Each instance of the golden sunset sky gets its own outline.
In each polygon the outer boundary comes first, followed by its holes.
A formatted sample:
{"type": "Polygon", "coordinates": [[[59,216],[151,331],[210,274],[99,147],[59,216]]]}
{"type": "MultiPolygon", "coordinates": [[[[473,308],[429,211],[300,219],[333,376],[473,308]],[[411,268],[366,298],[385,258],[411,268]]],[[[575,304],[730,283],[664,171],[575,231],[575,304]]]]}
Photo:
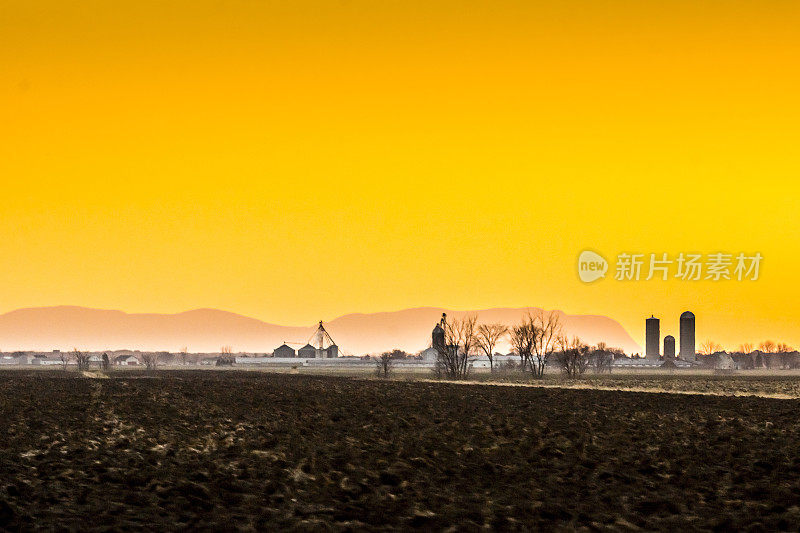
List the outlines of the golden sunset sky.
{"type": "Polygon", "coordinates": [[[614,317],[643,345],[644,319],[651,314],[662,317],[662,334],[677,334],[677,316],[688,308],[697,314],[698,343],[710,338],[729,347],[770,338],[800,346],[800,251],[798,202],[800,165],[800,4],[793,1],[390,1],[142,0],[130,1],[0,0],[0,228],[0,313],[23,307],[67,304],[145,312],[176,312],[201,307],[221,308],[279,324],[304,325],[345,314],[427,306],[467,309],[533,306],[614,317]],[[613,261],[619,252],[760,252],[764,257],[758,282],[614,281],[613,275],[589,285],[577,280],[576,259],[584,248],[597,250],[613,261]]]}

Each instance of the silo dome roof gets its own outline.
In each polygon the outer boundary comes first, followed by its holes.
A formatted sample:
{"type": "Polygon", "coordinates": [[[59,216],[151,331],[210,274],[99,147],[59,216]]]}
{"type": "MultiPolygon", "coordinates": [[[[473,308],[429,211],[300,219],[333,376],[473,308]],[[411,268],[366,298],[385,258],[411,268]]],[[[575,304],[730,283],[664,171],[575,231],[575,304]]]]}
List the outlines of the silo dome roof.
{"type": "Polygon", "coordinates": [[[695,318],[695,316],[692,312],[688,311],[683,312],[680,317],[681,319],[688,318],[695,318]]]}

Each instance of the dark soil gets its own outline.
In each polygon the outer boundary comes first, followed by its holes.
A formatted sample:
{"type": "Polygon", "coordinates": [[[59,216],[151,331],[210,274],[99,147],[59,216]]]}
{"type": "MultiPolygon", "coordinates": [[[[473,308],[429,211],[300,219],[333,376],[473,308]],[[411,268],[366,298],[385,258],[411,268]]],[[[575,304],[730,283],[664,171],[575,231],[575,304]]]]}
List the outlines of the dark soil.
{"type": "Polygon", "coordinates": [[[469,380],[522,384],[579,386],[625,389],[644,389],[662,392],[666,391],[729,395],[777,395],[800,399],[800,375],[786,371],[776,371],[772,374],[740,373],[717,375],[706,373],[700,374],[678,371],[672,373],[660,371],[601,374],[587,373],[577,378],[567,378],[559,370],[544,375],[544,380],[532,380],[530,373],[512,372],[505,371],[492,373],[472,373],[469,380]]]}
{"type": "Polygon", "coordinates": [[[243,529],[362,530],[399,529],[534,529],[791,530],[800,526],[800,401],[788,400],[394,382],[228,371],[162,372],[147,380],[127,371],[107,379],[89,379],[56,372],[0,372],[0,522],[6,529],[243,529]]]}

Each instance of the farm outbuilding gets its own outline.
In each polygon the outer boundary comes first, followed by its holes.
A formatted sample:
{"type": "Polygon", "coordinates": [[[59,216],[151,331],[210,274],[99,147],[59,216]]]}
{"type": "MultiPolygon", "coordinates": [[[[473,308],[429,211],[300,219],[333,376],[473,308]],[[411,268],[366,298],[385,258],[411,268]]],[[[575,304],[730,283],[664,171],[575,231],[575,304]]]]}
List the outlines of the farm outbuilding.
{"type": "Polygon", "coordinates": [[[306,345],[299,349],[296,355],[301,358],[316,358],[317,354],[317,349],[310,344],[306,344],[306,345]]]}
{"type": "Polygon", "coordinates": [[[139,360],[135,356],[129,355],[122,355],[114,358],[113,360],[113,364],[119,366],[136,366],[140,364],[139,360]]]}
{"type": "Polygon", "coordinates": [[[294,349],[287,345],[288,344],[284,344],[277,348],[273,352],[273,357],[278,358],[289,358],[296,357],[297,355],[294,349]]]}
{"type": "Polygon", "coordinates": [[[339,348],[325,329],[321,320],[316,331],[304,346],[296,351],[287,344],[301,344],[287,341],[282,345],[274,350],[272,356],[275,359],[288,359],[292,358],[313,359],[337,359],[339,356],[339,348]]]}
{"type": "Polygon", "coordinates": [[[435,362],[438,357],[438,352],[435,347],[430,347],[419,353],[423,361],[430,362],[435,362]]]}
{"type": "MultiPolygon", "coordinates": [[[[41,357],[43,358],[34,358],[31,362],[32,365],[43,366],[53,366],[62,365],[65,363],[59,359],[51,358],[47,358],[41,357]]],[[[74,360],[70,359],[66,364],[72,365],[76,364],[74,360]]]]}

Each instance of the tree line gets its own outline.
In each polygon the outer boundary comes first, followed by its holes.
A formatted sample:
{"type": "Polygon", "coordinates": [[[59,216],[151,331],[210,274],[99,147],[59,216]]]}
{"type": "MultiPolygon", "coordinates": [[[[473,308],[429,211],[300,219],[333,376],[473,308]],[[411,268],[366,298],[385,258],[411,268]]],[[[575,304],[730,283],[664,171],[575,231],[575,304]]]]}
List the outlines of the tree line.
{"type": "MultiPolygon", "coordinates": [[[[730,352],[733,354],[751,354],[755,352],[759,352],[763,354],[786,354],[796,352],[795,348],[784,342],[777,342],[770,340],[765,340],[756,347],[751,343],[741,343],[736,351],[730,352]]],[[[710,340],[706,340],[699,346],[698,353],[701,355],[710,355],[724,351],[723,346],[715,341],[710,340]]]]}
{"type": "Polygon", "coordinates": [[[569,378],[581,375],[591,368],[598,373],[611,371],[611,364],[615,356],[623,355],[622,350],[607,347],[603,342],[593,347],[588,345],[575,336],[567,337],[558,313],[540,311],[526,315],[518,324],[508,327],[500,323],[478,324],[476,314],[457,319],[443,317],[441,326],[444,331],[439,341],[433,343],[437,358],[435,371],[437,375],[449,379],[463,379],[469,374],[471,361],[478,355],[484,355],[488,358],[491,372],[495,372],[495,349],[504,339],[511,347],[513,352],[519,359],[517,369],[536,378],[542,378],[547,365],[556,364],[569,378]]]}

